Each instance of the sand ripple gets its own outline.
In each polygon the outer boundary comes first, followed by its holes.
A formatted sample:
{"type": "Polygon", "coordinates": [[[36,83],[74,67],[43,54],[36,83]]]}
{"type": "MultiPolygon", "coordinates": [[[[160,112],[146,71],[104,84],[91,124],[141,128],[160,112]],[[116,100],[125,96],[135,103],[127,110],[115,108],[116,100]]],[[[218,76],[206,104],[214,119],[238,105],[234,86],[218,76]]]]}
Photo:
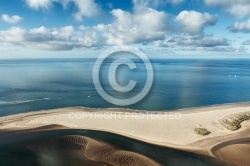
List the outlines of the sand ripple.
{"type": "Polygon", "coordinates": [[[94,140],[94,139],[82,136],[77,136],[71,135],[73,136],[66,136],[49,139],[40,141],[30,144],[26,145],[26,149],[27,148],[39,156],[39,160],[41,165],[47,166],[52,165],[54,166],[59,165],[70,165],[75,166],[88,164],[89,165],[104,165],[109,166],[107,165],[132,166],[154,166],[159,164],[152,160],[142,155],[132,152],[121,150],[111,145],[101,141],[94,140]]]}

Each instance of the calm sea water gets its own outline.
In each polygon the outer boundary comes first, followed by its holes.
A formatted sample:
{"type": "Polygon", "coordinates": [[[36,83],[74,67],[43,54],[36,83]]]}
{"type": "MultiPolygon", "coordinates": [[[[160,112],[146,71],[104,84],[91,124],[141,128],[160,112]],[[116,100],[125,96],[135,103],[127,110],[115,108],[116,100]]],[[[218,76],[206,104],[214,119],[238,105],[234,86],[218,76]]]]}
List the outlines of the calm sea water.
{"type": "MultiPolygon", "coordinates": [[[[0,116],[25,112],[65,107],[78,106],[94,108],[110,108],[119,107],[109,103],[100,97],[93,84],[92,76],[92,72],[95,59],[49,59],[41,60],[0,60],[0,116]]],[[[133,105],[127,107],[127,108],[143,110],[169,110],[220,104],[250,101],[250,60],[245,59],[241,60],[232,59],[202,60],[195,59],[184,60],[186,59],[170,60],[167,59],[163,60],[152,60],[155,76],[154,82],[150,92],[142,101],[133,105]]],[[[112,89],[105,78],[107,75],[108,67],[112,60],[104,62],[104,66],[101,70],[101,77],[103,87],[109,94],[120,98],[124,98],[137,94],[142,88],[146,79],[145,66],[141,61],[135,60],[137,66],[140,66],[134,71],[129,70],[126,66],[122,66],[120,71],[117,74],[117,79],[120,84],[126,84],[129,80],[133,79],[137,81],[137,87],[126,96],[119,94],[112,89]]]]}

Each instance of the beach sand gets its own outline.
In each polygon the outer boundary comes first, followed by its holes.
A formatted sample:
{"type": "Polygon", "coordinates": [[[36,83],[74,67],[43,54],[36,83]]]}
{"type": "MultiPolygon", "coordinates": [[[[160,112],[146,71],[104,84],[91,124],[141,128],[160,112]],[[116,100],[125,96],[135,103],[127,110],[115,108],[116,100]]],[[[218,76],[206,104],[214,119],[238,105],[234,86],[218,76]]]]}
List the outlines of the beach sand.
{"type": "MultiPolygon", "coordinates": [[[[107,109],[65,108],[12,115],[0,118],[0,147],[1,145],[0,155],[5,156],[5,160],[0,162],[9,162],[8,158],[14,154],[22,154],[24,151],[29,154],[26,158],[33,158],[29,155],[42,156],[43,161],[49,161],[54,165],[58,162],[62,162],[66,165],[82,165],[123,165],[228,165],[247,166],[250,161],[248,155],[250,152],[250,122],[246,116],[240,122],[238,116],[247,115],[250,111],[250,105],[246,103],[197,108],[167,112],[151,112],[115,109],[107,109]],[[232,131],[225,127],[220,121],[224,119],[231,121],[232,117],[236,117],[240,125],[236,130],[232,131]],[[193,129],[206,129],[210,134],[204,135],[196,133],[193,129]],[[21,150],[17,153],[15,149],[21,150]]],[[[42,160],[36,158],[35,162],[42,160]]]]}

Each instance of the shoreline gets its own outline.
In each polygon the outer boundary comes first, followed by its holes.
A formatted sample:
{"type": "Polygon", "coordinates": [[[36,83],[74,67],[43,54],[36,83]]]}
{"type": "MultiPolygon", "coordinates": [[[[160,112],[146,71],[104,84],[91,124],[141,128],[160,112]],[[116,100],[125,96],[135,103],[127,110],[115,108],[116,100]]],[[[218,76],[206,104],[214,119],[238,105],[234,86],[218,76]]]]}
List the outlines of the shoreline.
{"type": "MultiPolygon", "coordinates": [[[[190,112],[195,112],[195,110],[200,109],[200,110],[197,111],[202,111],[201,109],[205,109],[204,112],[205,111],[216,108],[233,108],[229,106],[231,106],[235,107],[240,106],[250,106],[250,101],[246,102],[239,102],[233,103],[217,104],[204,106],[200,106],[187,108],[174,109],[168,110],[142,110],[126,108],[93,108],[80,106],[68,107],[61,107],[64,108],[80,108],[88,110],[110,110],[110,111],[114,110],[119,111],[120,109],[123,113],[124,111],[131,112],[185,112],[183,113],[187,112],[192,111],[190,112]]],[[[55,110],[53,109],[47,109],[50,110],[55,110]]],[[[59,108],[54,108],[57,109],[61,109],[59,108]]],[[[34,112],[36,111],[32,111],[30,112],[34,112]]],[[[42,110],[45,111],[47,110],[42,110]]]]}
{"type": "Polygon", "coordinates": [[[3,117],[12,116],[20,114],[24,114],[36,112],[47,111],[55,110],[59,109],[70,108],[79,108],[87,110],[91,110],[110,111],[112,112],[113,110],[123,112],[177,112],[186,113],[191,112],[191,113],[196,111],[196,110],[200,112],[201,111],[207,111],[216,109],[221,108],[221,109],[228,108],[236,107],[241,106],[250,106],[250,101],[246,101],[246,102],[227,103],[210,105],[193,107],[183,108],[178,109],[160,110],[143,110],[127,108],[120,108],[116,107],[112,108],[94,108],[81,106],[59,107],[60,108],[47,109],[37,110],[25,112],[13,114],[4,115],[0,115],[0,119],[3,117]]]}

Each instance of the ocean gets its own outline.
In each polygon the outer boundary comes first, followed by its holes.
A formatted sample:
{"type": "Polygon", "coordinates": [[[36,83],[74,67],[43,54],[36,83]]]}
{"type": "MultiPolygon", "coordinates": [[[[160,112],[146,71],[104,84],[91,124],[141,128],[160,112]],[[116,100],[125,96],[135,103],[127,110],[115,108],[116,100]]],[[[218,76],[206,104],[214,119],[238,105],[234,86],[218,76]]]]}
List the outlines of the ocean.
{"type": "MultiPolygon", "coordinates": [[[[11,60],[0,60],[0,116],[26,112],[51,109],[65,107],[73,107],[77,106],[81,107],[98,108],[122,108],[121,106],[117,106],[110,103],[103,99],[97,92],[94,85],[92,75],[93,67],[96,59],[88,59],[33,59],[11,60]]],[[[154,70],[154,81],[151,89],[146,97],[139,102],[125,107],[130,109],[163,111],[222,104],[241,102],[250,102],[250,59],[151,59],[154,70]]],[[[133,96],[140,92],[144,88],[144,83],[147,77],[145,70],[145,65],[139,60],[133,60],[138,67],[135,71],[129,70],[127,66],[121,66],[120,70],[116,73],[118,82],[122,85],[126,85],[130,79],[137,81],[135,89],[125,95],[117,93],[108,83],[108,67],[112,62],[112,58],[104,63],[104,67],[101,68],[100,76],[100,80],[103,81],[102,86],[110,95],[122,99],[133,96]]]]}

